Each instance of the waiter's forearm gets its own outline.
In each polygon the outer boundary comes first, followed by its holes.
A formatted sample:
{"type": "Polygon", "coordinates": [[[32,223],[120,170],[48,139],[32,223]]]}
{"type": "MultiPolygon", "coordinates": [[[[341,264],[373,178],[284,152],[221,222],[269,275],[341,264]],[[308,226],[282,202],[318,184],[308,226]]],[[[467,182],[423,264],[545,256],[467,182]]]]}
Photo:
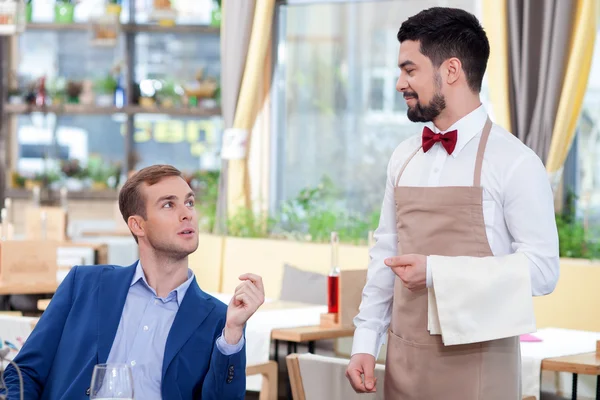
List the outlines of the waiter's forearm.
{"type": "Polygon", "coordinates": [[[554,290],[559,276],[559,245],[554,206],[554,199],[545,168],[537,156],[530,155],[522,158],[521,162],[516,164],[506,183],[503,202],[504,206],[504,218],[508,229],[513,239],[511,249],[514,253],[522,253],[528,258],[531,281],[532,294],[536,296],[549,294],[554,290]]]}
{"type": "Polygon", "coordinates": [[[353,345],[353,353],[365,353],[377,356],[390,322],[395,276],[392,270],[384,264],[383,260],[393,253],[393,248],[397,240],[396,235],[376,235],[377,243],[370,252],[371,261],[369,265],[367,282],[363,290],[361,303],[358,314],[354,319],[356,330],[353,345]]]}
{"type": "MultiPolygon", "coordinates": [[[[527,256],[530,275],[532,296],[540,296],[552,293],[557,283],[559,275],[559,256],[553,256],[543,257],[537,254],[524,251],[518,251],[512,255],[502,256],[503,263],[509,264],[512,258],[520,254],[527,256]]],[[[485,268],[488,263],[490,257],[461,257],[469,260],[470,263],[479,264],[481,268],[485,268]]],[[[427,267],[427,287],[433,287],[432,258],[428,256],[427,267]]],[[[441,261],[452,257],[447,257],[435,256],[436,260],[441,261]]]]}
{"type": "Polygon", "coordinates": [[[532,295],[537,296],[541,296],[549,294],[553,292],[558,281],[559,275],[560,264],[558,255],[551,257],[543,257],[523,251],[522,253],[526,255],[529,260],[529,266],[531,277],[531,281],[532,295]]]}
{"type": "Polygon", "coordinates": [[[384,259],[397,254],[398,248],[397,241],[393,176],[390,172],[388,164],[388,175],[379,224],[374,234],[375,244],[369,251],[369,260],[367,281],[364,288],[359,313],[354,320],[356,328],[353,345],[353,354],[358,353],[372,354],[376,357],[387,330],[390,322],[395,276],[391,269],[384,264],[384,259]]]}

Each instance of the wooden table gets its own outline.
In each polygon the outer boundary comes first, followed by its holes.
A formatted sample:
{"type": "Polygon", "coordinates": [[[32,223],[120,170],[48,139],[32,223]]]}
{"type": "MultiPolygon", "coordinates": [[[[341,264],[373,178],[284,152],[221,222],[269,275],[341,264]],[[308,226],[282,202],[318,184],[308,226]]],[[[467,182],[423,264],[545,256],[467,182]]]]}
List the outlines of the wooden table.
{"type": "MultiPolygon", "coordinates": [[[[0,295],[27,294],[38,294],[55,293],[59,285],[59,282],[46,281],[44,282],[21,282],[17,283],[5,282],[0,282],[0,295]]],[[[78,243],[67,241],[69,242],[57,242],[57,248],[82,247],[92,248],[94,251],[94,264],[108,264],[108,245],[103,243],[78,243]]]]}
{"type": "Polygon", "coordinates": [[[600,341],[598,341],[596,351],[592,352],[553,358],[544,359],[541,366],[542,370],[573,373],[572,394],[572,400],[577,400],[577,390],[578,376],[579,374],[588,375],[593,375],[597,376],[596,396],[596,400],[600,400],[600,341]]]}
{"type": "MultiPolygon", "coordinates": [[[[350,327],[332,327],[310,326],[276,329],[271,331],[271,338],[274,343],[274,360],[278,363],[279,355],[279,343],[282,341],[287,343],[287,355],[298,352],[297,345],[300,343],[307,343],[309,353],[315,354],[315,342],[319,340],[335,339],[352,336],[355,330],[354,326],[350,327]]],[[[291,382],[288,379],[287,396],[288,399],[292,399],[291,382]]]]}
{"type": "Polygon", "coordinates": [[[280,329],[276,329],[271,332],[271,338],[275,344],[275,360],[278,360],[278,348],[280,340],[288,344],[288,355],[297,352],[297,345],[300,343],[307,343],[309,352],[314,354],[315,342],[320,340],[334,339],[353,336],[355,327],[332,327],[310,326],[302,327],[280,329]]]}

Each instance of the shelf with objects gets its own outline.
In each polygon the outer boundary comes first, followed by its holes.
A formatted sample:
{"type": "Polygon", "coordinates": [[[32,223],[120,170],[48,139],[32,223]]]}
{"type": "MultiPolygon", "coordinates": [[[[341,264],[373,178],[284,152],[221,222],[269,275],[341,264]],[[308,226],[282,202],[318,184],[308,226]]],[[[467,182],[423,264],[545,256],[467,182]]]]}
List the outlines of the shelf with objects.
{"type": "Polygon", "coordinates": [[[7,61],[0,68],[6,85],[2,87],[0,148],[6,149],[0,160],[0,166],[4,171],[0,199],[9,197],[21,202],[30,199],[33,187],[42,187],[42,202],[55,203],[61,188],[67,187],[70,200],[102,208],[111,213],[118,189],[131,171],[154,163],[170,163],[182,170],[191,183],[208,171],[218,170],[222,121],[219,96],[220,56],[220,26],[213,16],[217,3],[212,0],[177,1],[178,10],[167,0],[152,0],[120,3],[109,0],[99,9],[91,6],[92,2],[51,2],[34,0],[21,2],[25,21],[19,34],[0,36],[0,56],[7,61]]]}

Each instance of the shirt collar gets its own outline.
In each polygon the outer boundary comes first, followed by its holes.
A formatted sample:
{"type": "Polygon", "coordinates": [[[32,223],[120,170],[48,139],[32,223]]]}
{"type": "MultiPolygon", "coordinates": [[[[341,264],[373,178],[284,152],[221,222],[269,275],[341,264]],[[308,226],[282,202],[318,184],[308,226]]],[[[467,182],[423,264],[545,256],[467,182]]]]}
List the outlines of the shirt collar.
{"type": "MultiPolygon", "coordinates": [[[[487,120],[488,115],[484,106],[480,105],[479,107],[456,122],[449,128],[445,132],[441,132],[443,134],[449,131],[457,130],[458,134],[456,146],[452,154],[453,157],[457,157],[461,150],[465,147],[467,143],[483,130],[483,128],[487,120]]],[[[431,121],[428,126],[434,133],[440,133],[440,131],[431,121]]]]}
{"type": "MultiPolygon", "coordinates": [[[[183,299],[194,278],[194,274],[192,270],[188,268],[188,279],[183,283],[175,289],[169,293],[168,297],[172,295],[175,292],[176,299],[179,307],[183,299]]],[[[158,297],[156,291],[149,285],[147,281],[140,261],[138,261],[134,275],[130,285],[130,287],[136,284],[141,280],[144,286],[151,291],[154,295],[158,297]]]]}

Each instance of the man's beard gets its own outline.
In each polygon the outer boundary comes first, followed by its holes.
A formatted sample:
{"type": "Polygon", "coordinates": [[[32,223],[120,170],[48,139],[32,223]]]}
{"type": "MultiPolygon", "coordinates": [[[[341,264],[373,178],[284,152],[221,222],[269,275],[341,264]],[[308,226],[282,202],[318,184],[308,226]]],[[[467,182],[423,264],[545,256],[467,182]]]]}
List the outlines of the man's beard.
{"type": "Polygon", "coordinates": [[[428,105],[423,105],[419,103],[418,96],[415,92],[405,92],[404,97],[411,97],[415,98],[416,103],[414,107],[408,107],[407,114],[408,118],[413,122],[430,122],[434,119],[439,116],[442,111],[446,108],[445,98],[441,92],[441,78],[439,74],[436,74],[434,78],[436,87],[436,91],[432,99],[428,105]]]}
{"type": "Polygon", "coordinates": [[[415,97],[416,101],[415,106],[408,108],[407,115],[409,119],[413,122],[429,122],[439,116],[441,112],[445,109],[446,105],[444,96],[440,93],[436,93],[433,98],[428,105],[421,105],[419,102],[417,97],[415,97]]]}

